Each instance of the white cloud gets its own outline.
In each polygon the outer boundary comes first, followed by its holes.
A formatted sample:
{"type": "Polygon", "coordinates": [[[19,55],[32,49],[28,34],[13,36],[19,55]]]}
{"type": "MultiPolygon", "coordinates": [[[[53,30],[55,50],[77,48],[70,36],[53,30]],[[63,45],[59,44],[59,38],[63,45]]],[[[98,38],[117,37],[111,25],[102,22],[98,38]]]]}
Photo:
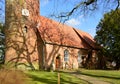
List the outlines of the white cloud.
{"type": "Polygon", "coordinates": [[[82,22],[86,21],[85,20],[83,15],[81,15],[76,18],[68,19],[70,20],[66,21],[66,24],[74,27],[79,26],[83,23],[82,22]]]}
{"type": "Polygon", "coordinates": [[[81,15],[78,17],[80,21],[84,22],[85,20],[84,15],[81,15]]]}
{"type": "Polygon", "coordinates": [[[44,0],[44,4],[48,4],[49,2],[49,0],[44,0]]]}
{"type": "Polygon", "coordinates": [[[71,19],[67,21],[66,20],[66,24],[70,25],[71,26],[76,26],[81,24],[80,20],[73,18],[71,19]]]}
{"type": "Polygon", "coordinates": [[[49,0],[41,0],[41,5],[44,6],[48,4],[49,2],[49,0]]]}

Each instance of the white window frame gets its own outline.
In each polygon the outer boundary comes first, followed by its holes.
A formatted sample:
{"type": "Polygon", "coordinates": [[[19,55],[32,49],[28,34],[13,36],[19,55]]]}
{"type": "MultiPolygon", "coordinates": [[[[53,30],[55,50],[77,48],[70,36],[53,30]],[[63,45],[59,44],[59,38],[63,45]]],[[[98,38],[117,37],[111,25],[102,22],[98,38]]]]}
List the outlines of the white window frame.
{"type": "Polygon", "coordinates": [[[66,49],[64,52],[64,61],[67,62],[69,61],[69,51],[66,49]]]}

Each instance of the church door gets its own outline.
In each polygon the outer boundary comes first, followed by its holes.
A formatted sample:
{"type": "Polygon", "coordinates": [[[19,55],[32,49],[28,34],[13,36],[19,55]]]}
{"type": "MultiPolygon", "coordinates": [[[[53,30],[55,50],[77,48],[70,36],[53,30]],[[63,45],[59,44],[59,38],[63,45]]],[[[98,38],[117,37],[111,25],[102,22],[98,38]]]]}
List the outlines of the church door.
{"type": "Polygon", "coordinates": [[[58,57],[60,56],[56,57],[56,69],[59,69],[60,67],[60,57],[58,57]]]}

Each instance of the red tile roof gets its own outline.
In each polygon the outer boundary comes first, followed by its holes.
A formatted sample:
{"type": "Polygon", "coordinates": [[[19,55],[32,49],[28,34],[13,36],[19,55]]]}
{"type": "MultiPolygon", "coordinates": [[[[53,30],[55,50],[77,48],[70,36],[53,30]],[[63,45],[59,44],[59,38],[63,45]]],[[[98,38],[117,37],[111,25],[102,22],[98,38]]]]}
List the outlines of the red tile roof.
{"type": "Polygon", "coordinates": [[[99,47],[99,45],[98,47],[95,41],[91,35],[89,33],[81,31],[82,30],[74,29],[81,39],[82,39],[90,46],[92,47],[90,48],[98,49],[99,47]]]}
{"type": "Polygon", "coordinates": [[[87,33],[84,32],[77,29],[74,30],[72,27],[66,25],[55,21],[42,16],[40,16],[39,19],[40,23],[38,24],[40,24],[39,31],[43,41],[48,43],[60,45],[69,46],[79,48],[90,49],[92,45],[93,48],[95,43],[95,42],[91,36],[87,33]]]}

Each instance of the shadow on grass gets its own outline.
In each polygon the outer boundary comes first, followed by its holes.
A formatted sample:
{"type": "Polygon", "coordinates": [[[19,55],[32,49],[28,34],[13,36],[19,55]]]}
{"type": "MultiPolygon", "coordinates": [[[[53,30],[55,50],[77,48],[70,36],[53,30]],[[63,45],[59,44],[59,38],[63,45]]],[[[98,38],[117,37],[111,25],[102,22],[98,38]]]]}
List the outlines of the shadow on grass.
{"type": "Polygon", "coordinates": [[[102,78],[100,77],[105,78],[111,79],[120,80],[120,77],[116,77],[108,76],[104,76],[94,75],[96,74],[92,75],[94,74],[89,74],[82,72],[80,74],[93,77],[102,78]]]}
{"type": "MultiPolygon", "coordinates": [[[[120,80],[120,77],[108,76],[106,76],[94,74],[85,73],[80,71],[73,71],[75,72],[70,72],[70,74],[83,75],[94,77],[101,78],[99,77],[111,79],[120,80]]],[[[67,73],[69,73],[68,71],[67,73]]],[[[65,73],[66,73],[66,72],[65,71],[65,73]]]]}
{"type": "MultiPolygon", "coordinates": [[[[65,73],[70,75],[73,76],[73,75],[70,74],[76,74],[77,75],[81,73],[76,71],[75,72],[71,72],[59,71],[61,73],[65,73]]],[[[73,77],[75,77],[81,80],[87,82],[85,84],[93,84],[88,81],[80,78],[76,76],[73,77]]],[[[69,83],[70,84],[82,84],[84,83],[71,83],[73,82],[69,83]]],[[[61,81],[64,81],[63,77],[62,79],[61,77],[61,81]]],[[[60,84],[66,84],[64,82],[60,84]]],[[[70,80],[71,82],[71,79],[70,80]]]]}
{"type": "Polygon", "coordinates": [[[96,74],[86,73],[79,71],[70,72],[66,72],[62,71],[62,73],[67,73],[79,75],[84,75],[92,77],[100,78],[103,77],[101,78],[106,78],[111,79],[120,80],[120,77],[108,76],[98,75],[96,74]]]}
{"type": "Polygon", "coordinates": [[[29,77],[30,79],[31,77],[32,81],[36,81],[41,83],[50,84],[56,84],[57,83],[56,80],[52,80],[45,78],[39,77],[35,75],[29,75],[29,77]]]}
{"type": "MultiPolygon", "coordinates": [[[[40,75],[38,76],[37,75],[33,75],[33,74],[28,74],[28,76],[33,82],[39,82],[40,84],[43,83],[43,84],[57,84],[57,80],[58,78],[57,78],[57,74],[56,75],[54,75],[54,77],[53,76],[49,76],[49,75],[45,74],[45,76],[44,77],[40,75]],[[48,76],[49,76],[49,77],[48,76]],[[52,77],[53,77],[53,78],[52,77]]],[[[72,80],[71,77],[66,77],[67,76],[61,75],[61,78],[60,78],[60,84],[84,84],[84,83],[80,83],[80,81],[79,82],[78,81],[71,81],[72,80]]],[[[86,81],[87,83],[85,83],[85,84],[92,84],[87,81],[86,81]]],[[[85,80],[83,80],[84,82],[85,80]]],[[[34,83],[31,83],[34,84],[34,83]]],[[[80,80],[81,80],[81,79],[80,80]]]]}
{"type": "MultiPolygon", "coordinates": [[[[89,73],[85,73],[80,71],[70,71],[72,72],[61,71],[61,73],[65,73],[72,74],[78,76],[85,75],[86,76],[97,78],[99,79],[100,78],[104,78],[111,79],[119,81],[120,79],[119,75],[118,77],[112,76],[111,76],[107,75],[109,76],[105,75],[107,76],[94,74],[89,73]]],[[[88,84],[92,84],[88,81],[84,80],[82,80],[88,82],[88,84]]],[[[80,77],[78,77],[78,78],[79,78],[80,77]]],[[[112,84],[112,83],[111,82],[111,84],[112,84]]]]}

